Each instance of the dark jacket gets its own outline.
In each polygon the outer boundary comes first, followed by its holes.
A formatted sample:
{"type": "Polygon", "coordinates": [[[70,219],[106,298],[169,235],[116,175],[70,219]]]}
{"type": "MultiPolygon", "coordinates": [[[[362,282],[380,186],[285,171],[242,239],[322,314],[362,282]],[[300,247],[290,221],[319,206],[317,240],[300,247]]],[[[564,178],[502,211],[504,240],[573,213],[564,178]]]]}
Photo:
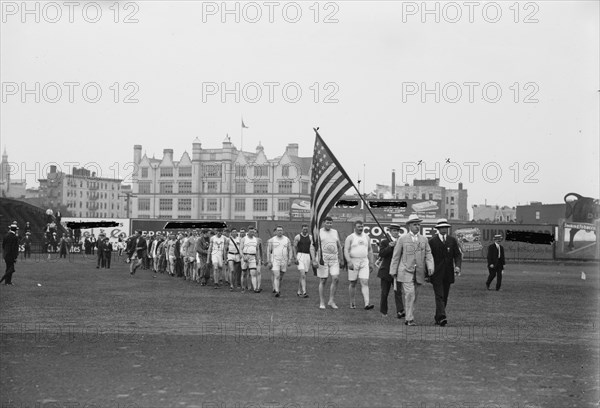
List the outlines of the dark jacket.
{"type": "Polygon", "coordinates": [[[504,249],[502,245],[500,245],[500,252],[499,254],[495,243],[492,243],[488,248],[487,259],[488,267],[493,264],[495,269],[502,269],[505,264],[504,249]]]}
{"type": "Polygon", "coordinates": [[[140,259],[144,257],[145,256],[144,252],[147,251],[147,242],[145,238],[141,236],[137,239],[136,246],[135,251],[136,249],[137,257],[140,259]]]}
{"type": "Polygon", "coordinates": [[[450,283],[454,283],[455,279],[454,266],[461,267],[462,259],[462,254],[457,241],[454,237],[447,235],[444,243],[438,234],[432,238],[428,240],[434,260],[434,272],[430,279],[431,282],[438,281],[444,281],[450,283]]]}
{"type": "Polygon", "coordinates": [[[394,247],[389,245],[389,240],[385,238],[380,241],[380,247],[379,256],[382,260],[378,273],[377,277],[383,280],[392,282],[394,279],[389,273],[390,265],[392,258],[394,247]]]}
{"type": "Polygon", "coordinates": [[[5,260],[15,260],[18,258],[19,250],[19,240],[15,233],[11,232],[8,232],[3,241],[2,244],[3,255],[5,260]]]}

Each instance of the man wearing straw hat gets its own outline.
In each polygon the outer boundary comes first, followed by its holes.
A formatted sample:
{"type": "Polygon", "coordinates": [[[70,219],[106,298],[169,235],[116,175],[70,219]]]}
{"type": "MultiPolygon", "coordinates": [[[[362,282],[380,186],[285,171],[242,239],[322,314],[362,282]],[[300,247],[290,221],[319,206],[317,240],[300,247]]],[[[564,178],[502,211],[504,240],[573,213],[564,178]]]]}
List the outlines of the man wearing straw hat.
{"type": "Polygon", "coordinates": [[[406,314],[406,318],[405,325],[412,326],[416,326],[414,319],[414,305],[417,295],[418,287],[424,283],[427,275],[433,273],[434,267],[433,257],[427,238],[420,234],[420,224],[422,221],[417,214],[411,214],[406,223],[409,232],[400,237],[395,246],[389,272],[397,281],[401,285],[405,295],[404,303],[406,314]]]}
{"type": "Polygon", "coordinates": [[[439,219],[435,227],[438,231],[438,235],[432,237],[429,241],[434,261],[435,268],[433,274],[430,278],[430,283],[432,283],[435,297],[436,309],[434,318],[436,325],[443,326],[447,325],[446,310],[447,301],[451,284],[455,282],[455,274],[459,276],[462,259],[462,254],[460,248],[456,239],[448,235],[448,231],[451,225],[447,222],[446,218],[439,219]]]}

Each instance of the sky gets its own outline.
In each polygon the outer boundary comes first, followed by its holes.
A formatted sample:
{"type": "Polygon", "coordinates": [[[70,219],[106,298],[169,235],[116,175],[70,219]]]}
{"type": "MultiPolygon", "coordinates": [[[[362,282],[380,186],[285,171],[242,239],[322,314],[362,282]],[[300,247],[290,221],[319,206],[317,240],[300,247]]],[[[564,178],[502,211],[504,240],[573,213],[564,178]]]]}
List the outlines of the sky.
{"type": "Polygon", "coordinates": [[[243,149],[252,152],[260,142],[268,158],[282,155],[288,143],[298,143],[300,156],[312,156],[315,126],[355,183],[360,178],[367,193],[378,184],[390,184],[392,168],[398,184],[411,183],[414,178],[440,178],[440,185],[455,189],[460,181],[468,191],[468,205],[491,204],[514,206],[534,201],[559,204],[568,192],[599,198],[600,3],[596,1],[482,2],[413,2],[371,1],[297,2],[103,1],[99,2],[52,3],[34,2],[3,2],[0,47],[0,78],[3,86],[0,110],[0,144],[14,164],[12,179],[25,177],[32,188],[53,162],[66,172],[72,166],[100,169],[104,177],[128,178],[135,144],[141,144],[149,157],[162,158],[163,149],[172,148],[177,161],[197,137],[205,148],[220,148],[227,134],[238,148],[242,147],[240,118],[244,118],[243,149]]]}

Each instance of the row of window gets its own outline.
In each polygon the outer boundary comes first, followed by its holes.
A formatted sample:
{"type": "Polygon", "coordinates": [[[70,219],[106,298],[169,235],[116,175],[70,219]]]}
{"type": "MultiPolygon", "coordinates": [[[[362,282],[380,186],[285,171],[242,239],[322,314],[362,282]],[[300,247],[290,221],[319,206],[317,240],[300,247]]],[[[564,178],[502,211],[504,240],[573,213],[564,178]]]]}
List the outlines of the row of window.
{"type": "MultiPolygon", "coordinates": [[[[293,182],[288,180],[278,182],[278,192],[282,194],[289,194],[293,193],[293,182]]],[[[269,194],[269,182],[257,182],[253,184],[253,194],[269,194]]],[[[211,193],[219,193],[219,182],[215,181],[210,181],[202,184],[202,192],[211,193]]],[[[159,182],[159,193],[164,194],[174,194],[174,183],[170,182],[159,182]]],[[[177,183],[178,187],[178,193],[185,194],[192,193],[192,181],[181,181],[177,183]]],[[[149,182],[140,182],[138,190],[139,194],[151,194],[151,188],[152,184],[149,182]]],[[[237,182],[235,185],[235,194],[243,194],[247,193],[247,182],[237,182]]],[[[303,181],[301,184],[302,194],[308,194],[308,182],[303,181]]]]}
{"type": "MultiPolygon", "coordinates": [[[[243,165],[235,164],[235,173],[236,177],[247,177],[247,168],[253,168],[253,177],[256,179],[265,178],[269,178],[269,168],[272,166],[268,164],[260,165],[243,165]]],[[[201,167],[201,174],[205,177],[222,177],[222,164],[203,164],[201,167]]],[[[177,173],[178,177],[192,177],[192,166],[177,167],[177,173]]],[[[174,167],[160,167],[159,172],[160,177],[173,177],[174,173],[174,167]]],[[[290,168],[293,165],[283,165],[281,168],[283,177],[290,177],[290,168]]],[[[149,167],[142,167],[140,176],[143,178],[149,178],[149,167]]]]}
{"type": "Polygon", "coordinates": [[[79,184],[76,180],[71,180],[66,183],[67,187],[77,188],[78,183],[80,188],[99,189],[103,189],[108,190],[110,185],[110,190],[115,190],[116,185],[116,190],[120,190],[120,184],[101,182],[86,182],[84,187],[84,181],[79,180],[79,184]]]}
{"type": "MultiPolygon", "coordinates": [[[[221,211],[222,202],[221,199],[206,199],[206,207],[203,200],[201,200],[201,211],[206,211],[210,212],[221,211]]],[[[268,199],[253,199],[253,211],[258,212],[268,212],[268,199]]],[[[177,207],[178,211],[191,211],[192,207],[192,199],[189,198],[177,199],[177,207]]],[[[174,199],[164,198],[159,198],[159,211],[172,211],[174,199]]],[[[138,201],[138,211],[150,211],[151,203],[151,199],[145,198],[140,198],[138,201]]],[[[246,199],[235,199],[234,204],[234,212],[246,212],[246,199]]],[[[278,199],[278,212],[286,212],[290,210],[290,201],[287,199],[278,199]]]]}
{"type": "MultiPolygon", "coordinates": [[[[86,202],[86,204],[85,208],[88,209],[92,208],[93,209],[95,208],[100,209],[100,208],[104,209],[108,209],[108,207],[107,203],[94,203],[86,202]]],[[[67,201],[66,204],[67,208],[77,208],[77,203],[79,203],[79,208],[83,208],[83,202],[79,201],[80,202],[74,201],[67,201]]],[[[111,210],[115,210],[115,203],[111,203],[110,208],[111,210]]],[[[116,210],[120,210],[120,206],[117,202],[116,206],[116,210]]]]}
{"type": "Polygon", "coordinates": [[[118,213],[110,212],[96,212],[94,211],[90,212],[86,212],[80,211],[78,212],[71,212],[72,216],[75,217],[85,217],[102,218],[106,218],[110,217],[113,218],[117,218],[120,216],[118,213]]]}

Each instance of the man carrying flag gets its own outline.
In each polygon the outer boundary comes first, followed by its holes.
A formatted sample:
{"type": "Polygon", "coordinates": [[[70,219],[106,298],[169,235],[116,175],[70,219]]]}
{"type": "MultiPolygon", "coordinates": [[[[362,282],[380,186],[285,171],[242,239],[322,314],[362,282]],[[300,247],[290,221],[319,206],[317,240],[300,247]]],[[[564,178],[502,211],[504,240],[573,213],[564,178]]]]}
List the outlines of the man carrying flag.
{"type": "Polygon", "coordinates": [[[317,273],[320,279],[319,293],[320,297],[320,308],[325,310],[325,305],[323,293],[325,283],[329,274],[333,275],[328,305],[337,310],[333,297],[337,286],[340,265],[343,265],[343,251],[337,231],[331,229],[332,221],[330,217],[325,218],[325,227],[321,232],[318,228],[326,215],[333,206],[344,194],[353,185],[346,173],[318,133],[318,129],[314,129],[316,134],[311,171],[312,175],[311,202],[311,229],[313,233],[315,248],[318,256],[313,261],[313,266],[318,266],[317,273]],[[320,236],[323,231],[324,237],[320,236]]]}

